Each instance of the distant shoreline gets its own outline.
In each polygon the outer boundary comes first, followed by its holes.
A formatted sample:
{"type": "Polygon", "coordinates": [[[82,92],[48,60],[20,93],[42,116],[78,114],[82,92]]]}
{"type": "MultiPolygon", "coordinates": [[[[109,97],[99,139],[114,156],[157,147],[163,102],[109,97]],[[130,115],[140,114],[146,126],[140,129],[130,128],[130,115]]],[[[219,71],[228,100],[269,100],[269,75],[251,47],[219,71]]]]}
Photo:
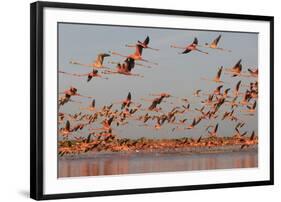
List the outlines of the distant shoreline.
{"type": "Polygon", "coordinates": [[[176,148],[170,148],[166,147],[158,148],[154,148],[134,149],[129,147],[129,150],[125,151],[121,150],[120,151],[104,150],[102,149],[98,151],[94,149],[90,151],[79,153],[68,153],[62,156],[58,155],[58,160],[74,160],[85,159],[100,158],[104,158],[112,156],[128,156],[132,157],[150,155],[160,156],[163,155],[191,155],[214,154],[223,154],[235,152],[258,152],[258,144],[254,144],[247,147],[241,149],[241,144],[227,144],[229,145],[207,146],[201,145],[197,146],[183,145],[181,147],[177,146],[176,148]]]}

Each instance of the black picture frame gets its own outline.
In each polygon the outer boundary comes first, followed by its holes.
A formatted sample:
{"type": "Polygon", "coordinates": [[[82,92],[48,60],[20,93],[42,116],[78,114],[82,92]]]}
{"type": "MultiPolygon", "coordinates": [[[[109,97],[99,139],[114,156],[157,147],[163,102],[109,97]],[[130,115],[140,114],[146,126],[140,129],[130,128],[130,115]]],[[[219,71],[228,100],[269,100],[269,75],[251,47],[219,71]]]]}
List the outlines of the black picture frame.
{"type": "Polygon", "coordinates": [[[71,198],[100,196],[113,195],[136,194],[145,193],[164,192],[209,189],[237,187],[256,186],[265,185],[274,185],[274,76],[274,17],[270,16],[246,15],[208,12],[201,12],[177,10],[142,8],[129,7],[94,5],[69,3],[47,2],[35,2],[30,5],[30,46],[31,50],[30,55],[31,66],[30,75],[30,89],[31,95],[30,100],[30,121],[31,119],[30,128],[30,197],[37,200],[71,198]],[[46,7],[52,8],[73,9],[90,10],[126,12],[135,13],[158,14],[181,16],[207,17],[214,18],[236,19],[243,20],[266,21],[270,23],[270,110],[270,179],[265,181],[256,181],[233,183],[209,184],[185,186],[161,187],[137,189],[102,191],[77,193],[57,194],[45,195],[43,192],[43,109],[44,102],[43,101],[43,40],[44,42],[43,33],[43,17],[44,19],[43,10],[46,7]]]}

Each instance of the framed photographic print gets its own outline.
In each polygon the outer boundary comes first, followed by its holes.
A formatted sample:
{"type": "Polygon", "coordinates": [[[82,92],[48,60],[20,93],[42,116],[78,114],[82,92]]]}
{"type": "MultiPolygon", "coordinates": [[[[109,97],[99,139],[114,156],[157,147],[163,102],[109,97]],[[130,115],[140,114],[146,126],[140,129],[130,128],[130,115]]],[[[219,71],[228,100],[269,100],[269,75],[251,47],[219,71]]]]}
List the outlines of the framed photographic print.
{"type": "Polygon", "coordinates": [[[64,3],[46,2],[36,2],[31,4],[31,197],[37,200],[80,197],[205,189],[266,185],[273,185],[273,49],[274,17],[263,16],[171,10],[64,3]]]}

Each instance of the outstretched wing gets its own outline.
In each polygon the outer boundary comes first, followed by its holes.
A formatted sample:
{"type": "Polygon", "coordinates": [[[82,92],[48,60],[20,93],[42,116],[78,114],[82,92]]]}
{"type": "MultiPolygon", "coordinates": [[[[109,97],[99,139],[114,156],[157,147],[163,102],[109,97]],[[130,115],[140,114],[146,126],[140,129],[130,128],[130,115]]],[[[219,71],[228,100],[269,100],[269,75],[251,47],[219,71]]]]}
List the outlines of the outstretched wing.
{"type": "Polygon", "coordinates": [[[111,125],[112,121],[113,121],[114,117],[112,117],[108,120],[108,124],[111,125]]]}
{"type": "Polygon", "coordinates": [[[213,45],[217,46],[218,43],[221,37],[221,36],[220,34],[217,38],[212,41],[211,45],[213,45]]]}
{"type": "Polygon", "coordinates": [[[217,132],[219,124],[217,123],[214,130],[215,134],[217,132]]]}
{"type": "Polygon", "coordinates": [[[95,107],[95,99],[93,99],[91,105],[93,107],[95,107]]]}
{"type": "Polygon", "coordinates": [[[87,80],[87,82],[91,81],[92,77],[91,73],[90,75],[89,73],[87,80]]]}
{"type": "Polygon", "coordinates": [[[203,138],[201,137],[203,136],[200,136],[197,141],[198,144],[201,140],[203,138]]]}
{"type": "Polygon", "coordinates": [[[193,44],[198,45],[198,40],[195,36],[193,43],[193,44]]]}
{"type": "Polygon", "coordinates": [[[223,68],[222,65],[217,73],[217,78],[220,78],[222,71],[223,68]]]}
{"type": "Polygon", "coordinates": [[[252,70],[248,68],[248,70],[250,73],[254,73],[253,70],[252,70]]]}
{"type": "Polygon", "coordinates": [[[250,140],[253,140],[255,136],[255,132],[253,130],[250,138],[250,140]]]}
{"type": "Polygon", "coordinates": [[[131,93],[129,92],[127,96],[127,100],[131,100],[131,93]]]}
{"type": "Polygon", "coordinates": [[[192,50],[188,49],[185,49],[182,53],[183,54],[188,53],[192,50]]]}
{"type": "Polygon", "coordinates": [[[68,119],[65,126],[65,129],[68,131],[70,131],[70,123],[68,119]]]}
{"type": "Polygon", "coordinates": [[[236,88],[235,88],[237,92],[239,90],[241,82],[241,79],[236,85],[236,88]]]}
{"type": "Polygon", "coordinates": [[[146,45],[150,44],[149,43],[149,36],[147,36],[143,43],[146,45]]]}
{"type": "Polygon", "coordinates": [[[233,69],[235,69],[240,68],[242,59],[240,59],[233,67],[233,69]]]}
{"type": "Polygon", "coordinates": [[[256,100],[253,105],[253,109],[257,108],[256,107],[256,100]]]}

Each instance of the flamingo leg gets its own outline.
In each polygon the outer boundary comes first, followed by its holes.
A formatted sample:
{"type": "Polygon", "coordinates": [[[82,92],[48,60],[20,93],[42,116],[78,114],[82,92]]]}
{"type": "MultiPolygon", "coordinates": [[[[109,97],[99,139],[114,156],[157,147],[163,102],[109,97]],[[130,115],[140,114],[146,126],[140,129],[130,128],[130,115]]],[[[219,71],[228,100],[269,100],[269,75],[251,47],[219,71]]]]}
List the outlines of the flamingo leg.
{"type": "Polygon", "coordinates": [[[209,53],[207,52],[205,52],[201,50],[196,48],[195,50],[202,53],[207,54],[209,53]]]}
{"type": "Polygon", "coordinates": [[[223,51],[232,52],[231,50],[221,48],[217,47],[219,48],[215,48],[215,49],[223,51]]]}
{"type": "Polygon", "coordinates": [[[136,45],[125,44],[127,45],[124,46],[129,47],[136,47],[136,45]]]}
{"type": "Polygon", "coordinates": [[[153,50],[158,51],[160,50],[155,48],[149,47],[146,48],[153,50]]]}
{"type": "Polygon", "coordinates": [[[151,64],[157,65],[159,64],[145,59],[140,59],[140,60],[151,64]]]}
{"type": "Polygon", "coordinates": [[[152,68],[152,67],[148,65],[144,65],[140,63],[135,63],[135,65],[136,65],[148,68],[152,68]]]}
{"type": "Polygon", "coordinates": [[[71,99],[68,101],[71,102],[82,104],[83,103],[79,101],[75,101],[71,99]]]}
{"type": "Polygon", "coordinates": [[[109,51],[109,53],[113,54],[111,55],[116,55],[127,58],[129,56],[124,55],[114,51],[109,51]]]}
{"type": "Polygon", "coordinates": [[[176,45],[172,45],[169,47],[173,48],[182,49],[186,49],[186,47],[181,47],[176,45]]]}
{"type": "Polygon", "coordinates": [[[86,96],[78,94],[72,96],[77,96],[90,99],[91,99],[95,98],[91,96],[86,96]]]}
{"type": "Polygon", "coordinates": [[[70,64],[73,64],[87,67],[92,67],[92,65],[90,64],[86,64],[75,61],[71,60],[73,61],[70,61],[70,64]]]}
{"type": "Polygon", "coordinates": [[[132,76],[136,76],[139,77],[144,78],[144,76],[139,74],[135,74],[131,73],[130,75],[132,76]]]}
{"type": "Polygon", "coordinates": [[[118,74],[118,72],[116,71],[107,70],[102,72],[104,74],[118,74]]]}

